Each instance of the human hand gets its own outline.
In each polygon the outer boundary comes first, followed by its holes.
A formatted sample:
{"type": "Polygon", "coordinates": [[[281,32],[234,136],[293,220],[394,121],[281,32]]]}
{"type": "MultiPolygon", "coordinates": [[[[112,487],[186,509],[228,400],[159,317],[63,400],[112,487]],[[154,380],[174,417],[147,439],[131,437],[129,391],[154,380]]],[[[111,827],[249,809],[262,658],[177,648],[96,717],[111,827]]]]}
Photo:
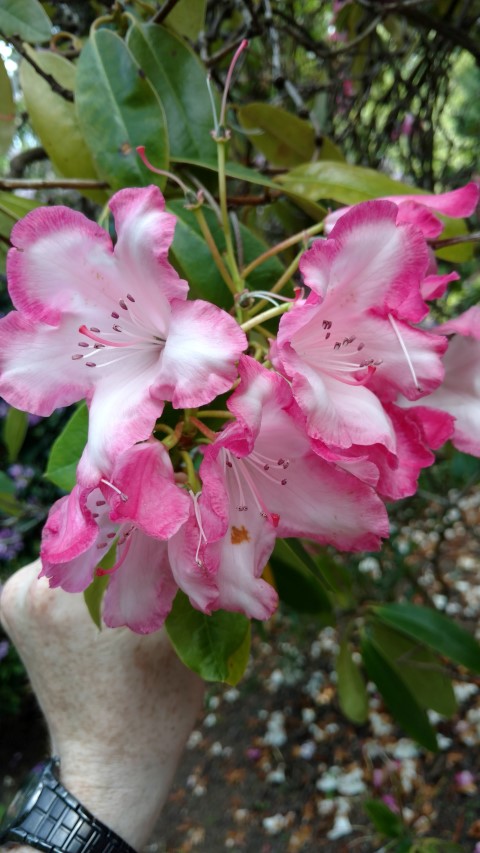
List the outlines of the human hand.
{"type": "Polygon", "coordinates": [[[165,801],[185,743],[202,704],[203,682],[179,661],[164,630],[142,637],[125,628],[98,630],[91,620],[81,594],[74,595],[50,588],[44,579],[37,580],[41,561],[36,561],[13,575],[4,586],[0,601],[0,619],[22,658],[49,729],[53,753],[61,758],[61,781],[95,816],[138,850],[146,843],[165,801]]]}

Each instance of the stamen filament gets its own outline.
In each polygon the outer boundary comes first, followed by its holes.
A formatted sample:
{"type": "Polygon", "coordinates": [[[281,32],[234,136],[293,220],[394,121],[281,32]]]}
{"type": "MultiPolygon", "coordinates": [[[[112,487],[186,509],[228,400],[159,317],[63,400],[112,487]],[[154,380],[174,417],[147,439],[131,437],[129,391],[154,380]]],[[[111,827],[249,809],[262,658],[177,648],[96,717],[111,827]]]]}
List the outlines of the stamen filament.
{"type": "Polygon", "coordinates": [[[392,315],[389,312],[388,317],[390,322],[401,347],[405,357],[411,374],[417,391],[421,391],[416,375],[414,368],[405,344],[397,325],[392,315]]]}
{"type": "Polygon", "coordinates": [[[128,500],[128,496],[124,494],[121,490],[109,481],[103,478],[99,481],[114,490],[120,497],[123,502],[125,502],[128,500]]]}

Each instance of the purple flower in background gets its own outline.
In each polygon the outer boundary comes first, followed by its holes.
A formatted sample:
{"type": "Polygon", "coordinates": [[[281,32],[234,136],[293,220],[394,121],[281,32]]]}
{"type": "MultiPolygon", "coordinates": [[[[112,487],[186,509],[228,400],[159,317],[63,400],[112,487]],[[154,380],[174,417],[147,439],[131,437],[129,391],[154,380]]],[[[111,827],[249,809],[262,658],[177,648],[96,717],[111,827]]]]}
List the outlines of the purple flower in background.
{"type": "Polygon", "coordinates": [[[10,560],[17,556],[23,550],[23,540],[18,532],[10,528],[2,528],[0,531],[0,560],[10,560]]]}
{"type": "Polygon", "coordinates": [[[0,640],[0,661],[4,659],[7,655],[10,647],[10,643],[6,640],[2,640],[1,642],[0,640]]]}

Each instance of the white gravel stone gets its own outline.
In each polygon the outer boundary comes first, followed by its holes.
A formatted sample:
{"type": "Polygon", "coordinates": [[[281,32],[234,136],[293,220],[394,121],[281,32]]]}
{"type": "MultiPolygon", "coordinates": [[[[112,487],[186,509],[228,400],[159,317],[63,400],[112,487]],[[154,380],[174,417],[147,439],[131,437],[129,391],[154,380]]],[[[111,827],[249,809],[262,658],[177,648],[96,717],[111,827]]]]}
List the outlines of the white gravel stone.
{"type": "Polygon", "coordinates": [[[335,818],[333,827],[327,834],[327,838],[331,840],[335,840],[349,834],[353,831],[353,828],[350,821],[348,817],[344,815],[337,815],[335,818]]]}

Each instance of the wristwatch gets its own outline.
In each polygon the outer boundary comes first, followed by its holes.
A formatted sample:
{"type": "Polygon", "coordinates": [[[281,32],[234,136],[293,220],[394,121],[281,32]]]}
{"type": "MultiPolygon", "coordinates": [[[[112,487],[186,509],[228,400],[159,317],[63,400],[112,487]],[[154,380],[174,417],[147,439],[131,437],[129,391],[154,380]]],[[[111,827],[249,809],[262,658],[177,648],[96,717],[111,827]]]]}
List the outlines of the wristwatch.
{"type": "Polygon", "coordinates": [[[36,767],[13,799],[0,826],[0,845],[8,841],[25,844],[49,853],[135,853],[134,849],[105,825],[99,821],[71,794],[63,787],[58,778],[58,773],[60,762],[58,758],[52,758],[36,767]]]}

